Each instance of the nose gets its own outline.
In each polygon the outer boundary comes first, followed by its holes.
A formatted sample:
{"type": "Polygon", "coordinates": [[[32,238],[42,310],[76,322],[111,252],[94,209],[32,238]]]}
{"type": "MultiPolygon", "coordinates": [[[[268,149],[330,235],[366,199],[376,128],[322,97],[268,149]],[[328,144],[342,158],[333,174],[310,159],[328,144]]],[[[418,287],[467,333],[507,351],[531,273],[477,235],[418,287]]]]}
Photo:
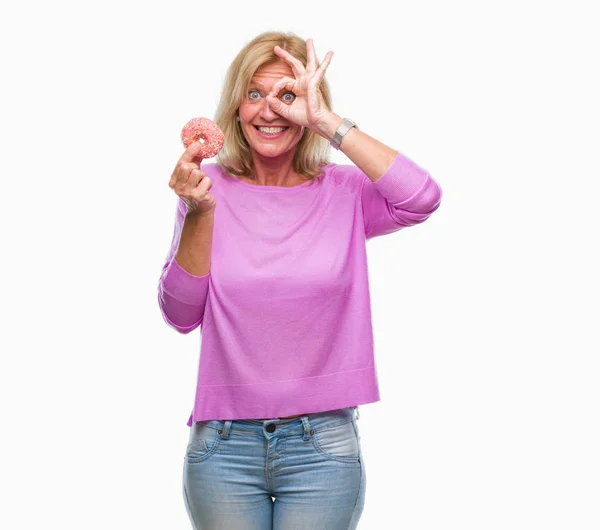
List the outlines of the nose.
{"type": "Polygon", "coordinates": [[[280,116],[270,108],[269,104],[266,98],[265,98],[260,112],[261,118],[263,118],[267,121],[271,121],[275,119],[280,118],[280,116]]]}

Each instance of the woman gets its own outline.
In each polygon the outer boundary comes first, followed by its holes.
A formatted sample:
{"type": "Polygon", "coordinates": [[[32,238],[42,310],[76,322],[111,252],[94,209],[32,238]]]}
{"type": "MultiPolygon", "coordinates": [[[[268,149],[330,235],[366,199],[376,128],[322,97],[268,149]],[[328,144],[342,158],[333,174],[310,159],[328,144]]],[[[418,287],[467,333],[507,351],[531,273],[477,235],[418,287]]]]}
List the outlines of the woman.
{"type": "Polygon", "coordinates": [[[179,197],[173,241],[159,281],[159,303],[165,322],[183,334],[201,326],[202,342],[194,407],[188,421],[191,431],[184,461],[183,493],[190,519],[196,529],[293,530],[304,528],[355,529],[363,510],[366,480],[357,424],[358,405],[379,401],[374,357],[365,240],[425,221],[440,205],[441,189],[428,173],[400,153],[359,130],[353,123],[332,112],[329,92],[324,76],[333,55],[330,51],[319,66],[313,44],[292,34],[269,32],[258,36],[242,49],[229,68],[215,120],[225,134],[225,145],[214,164],[202,163],[195,156],[198,144],[189,146],[179,160],[168,184],[179,197]],[[328,163],[328,144],[343,151],[355,165],[328,163]]]}

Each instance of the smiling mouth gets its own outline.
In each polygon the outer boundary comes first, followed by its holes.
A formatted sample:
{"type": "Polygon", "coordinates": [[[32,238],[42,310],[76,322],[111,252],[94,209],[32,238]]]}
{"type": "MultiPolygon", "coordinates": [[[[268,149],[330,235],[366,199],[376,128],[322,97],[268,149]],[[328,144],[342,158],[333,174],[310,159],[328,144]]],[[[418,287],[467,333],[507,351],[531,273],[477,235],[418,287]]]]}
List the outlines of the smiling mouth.
{"type": "Polygon", "coordinates": [[[286,131],[290,127],[281,127],[283,126],[275,127],[266,127],[262,128],[267,130],[260,130],[259,126],[254,125],[255,129],[264,135],[269,136],[271,135],[274,136],[278,135],[286,131]]]}

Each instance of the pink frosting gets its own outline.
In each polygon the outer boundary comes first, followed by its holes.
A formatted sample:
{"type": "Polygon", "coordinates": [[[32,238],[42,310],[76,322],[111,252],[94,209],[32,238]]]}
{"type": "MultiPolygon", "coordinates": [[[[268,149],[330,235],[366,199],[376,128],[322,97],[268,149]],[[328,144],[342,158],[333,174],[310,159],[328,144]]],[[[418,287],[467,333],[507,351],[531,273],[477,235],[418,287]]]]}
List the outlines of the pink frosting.
{"type": "Polygon", "coordinates": [[[181,138],[183,145],[187,148],[193,141],[199,141],[204,145],[199,151],[197,156],[204,159],[211,158],[217,155],[222,148],[224,143],[224,134],[215,122],[207,118],[200,117],[192,119],[186,123],[181,132],[181,138]]]}

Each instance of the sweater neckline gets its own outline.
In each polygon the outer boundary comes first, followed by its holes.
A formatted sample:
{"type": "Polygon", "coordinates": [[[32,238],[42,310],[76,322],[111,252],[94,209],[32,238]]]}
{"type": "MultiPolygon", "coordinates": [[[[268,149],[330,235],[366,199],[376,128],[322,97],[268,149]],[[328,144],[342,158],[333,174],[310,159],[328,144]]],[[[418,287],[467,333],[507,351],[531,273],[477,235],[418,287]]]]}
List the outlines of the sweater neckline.
{"type": "MultiPolygon", "coordinates": [[[[236,186],[254,190],[254,191],[271,193],[274,192],[279,192],[290,193],[296,191],[300,191],[306,188],[311,188],[316,185],[315,181],[323,177],[316,177],[303,183],[288,187],[268,185],[264,186],[261,185],[251,184],[224,172],[223,168],[220,168],[222,176],[235,183],[236,186]]],[[[331,163],[321,167],[325,175],[334,164],[331,163]]]]}

